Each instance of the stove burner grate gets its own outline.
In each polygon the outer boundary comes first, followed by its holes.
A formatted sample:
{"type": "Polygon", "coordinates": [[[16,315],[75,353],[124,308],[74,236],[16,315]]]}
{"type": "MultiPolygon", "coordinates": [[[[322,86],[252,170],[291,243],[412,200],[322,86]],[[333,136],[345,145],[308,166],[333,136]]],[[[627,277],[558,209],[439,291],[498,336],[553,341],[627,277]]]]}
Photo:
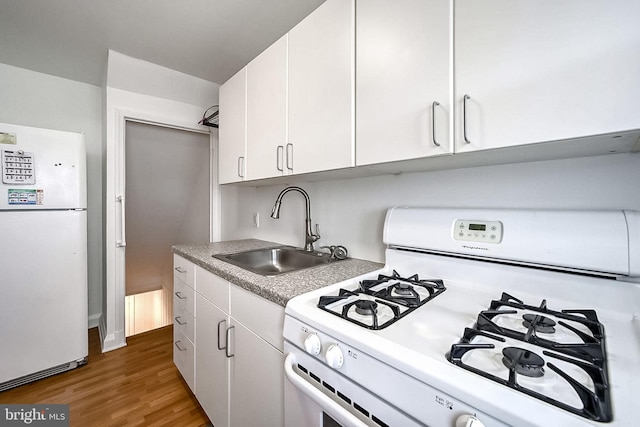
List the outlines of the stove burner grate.
{"type": "Polygon", "coordinates": [[[379,275],[377,279],[367,280],[362,280],[358,289],[354,291],[340,289],[338,295],[332,295],[320,296],[317,307],[351,322],[372,330],[379,330],[385,328],[416,309],[422,306],[446,290],[443,281],[438,279],[423,280],[416,275],[404,278],[394,270],[391,276],[379,275]],[[386,312],[390,311],[392,315],[390,319],[380,324],[379,320],[381,304],[386,312]],[[371,325],[351,316],[352,311],[362,316],[369,316],[371,320],[371,325]],[[337,311],[333,305],[339,305],[342,301],[345,304],[337,311]],[[423,290],[422,295],[416,291],[415,287],[423,290]],[[380,286],[385,286],[382,290],[373,290],[380,286]],[[347,300],[357,298],[354,302],[347,300]]]}
{"type": "Polygon", "coordinates": [[[413,308],[418,307],[425,304],[446,290],[443,280],[437,279],[420,279],[417,274],[407,277],[402,277],[395,269],[390,276],[384,275],[379,275],[377,279],[371,280],[361,280],[360,287],[363,292],[377,297],[413,308]],[[422,298],[416,289],[422,289],[426,291],[427,296],[422,298]],[[373,289],[384,285],[382,289],[376,291],[373,289]]]}
{"type": "Polygon", "coordinates": [[[507,293],[503,293],[499,301],[492,301],[490,309],[481,312],[473,328],[466,328],[460,341],[452,346],[446,357],[452,363],[474,373],[519,391],[560,408],[588,419],[600,422],[610,422],[613,418],[604,337],[604,329],[594,310],[573,310],[553,311],[548,309],[544,299],[539,307],[527,305],[507,293]],[[536,378],[544,375],[545,360],[536,353],[515,347],[506,347],[503,351],[503,363],[509,368],[509,379],[505,380],[490,373],[464,363],[462,359],[468,351],[487,351],[495,348],[495,344],[475,343],[471,342],[477,337],[486,337],[497,342],[507,342],[504,337],[539,346],[553,351],[543,350],[541,355],[580,367],[592,380],[594,388],[590,389],[547,360],[546,366],[565,380],[575,391],[583,404],[583,408],[576,408],[518,384],[516,376],[521,375],[536,378]],[[557,324],[576,333],[583,342],[571,343],[557,343],[537,336],[536,325],[540,323],[548,327],[555,327],[555,321],[542,314],[583,324],[594,334],[592,335],[582,332],[562,321],[557,324]],[[528,310],[536,313],[524,317],[528,331],[524,333],[497,325],[492,319],[501,314],[515,314],[518,310],[528,310]],[[503,308],[503,306],[514,308],[513,310],[503,308]]]}

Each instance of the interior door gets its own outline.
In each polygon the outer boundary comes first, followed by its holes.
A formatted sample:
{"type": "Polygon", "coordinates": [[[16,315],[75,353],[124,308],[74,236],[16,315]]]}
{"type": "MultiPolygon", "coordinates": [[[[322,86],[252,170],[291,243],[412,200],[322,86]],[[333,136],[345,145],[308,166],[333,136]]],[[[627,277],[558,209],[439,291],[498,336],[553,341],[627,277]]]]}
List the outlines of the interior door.
{"type": "Polygon", "coordinates": [[[208,134],[199,133],[135,122],[126,122],[126,206],[125,219],[126,241],[126,293],[129,304],[126,322],[128,336],[172,323],[173,258],[171,248],[172,244],[193,243],[205,243],[210,241],[210,138],[208,134]],[[142,297],[154,293],[150,298],[142,297]]]}

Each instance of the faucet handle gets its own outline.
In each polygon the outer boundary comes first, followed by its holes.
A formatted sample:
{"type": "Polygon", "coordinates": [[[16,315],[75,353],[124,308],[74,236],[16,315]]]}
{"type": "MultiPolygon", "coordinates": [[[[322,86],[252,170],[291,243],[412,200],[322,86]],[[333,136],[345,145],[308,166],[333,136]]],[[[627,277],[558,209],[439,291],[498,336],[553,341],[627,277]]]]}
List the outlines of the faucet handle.
{"type": "Polygon", "coordinates": [[[314,242],[320,239],[321,238],[319,230],[319,226],[317,223],[315,226],[315,230],[316,230],[314,235],[312,237],[314,242]]]}
{"type": "Polygon", "coordinates": [[[347,249],[343,246],[337,245],[339,246],[332,245],[330,246],[321,246],[321,249],[328,249],[330,252],[330,258],[332,259],[343,260],[347,258],[348,257],[348,253],[347,249]]]}

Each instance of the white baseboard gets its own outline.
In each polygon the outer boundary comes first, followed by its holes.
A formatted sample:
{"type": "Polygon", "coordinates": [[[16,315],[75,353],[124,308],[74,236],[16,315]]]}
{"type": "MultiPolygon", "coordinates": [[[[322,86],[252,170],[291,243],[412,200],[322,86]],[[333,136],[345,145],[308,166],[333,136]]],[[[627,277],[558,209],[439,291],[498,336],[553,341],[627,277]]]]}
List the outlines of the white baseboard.
{"type": "Polygon", "coordinates": [[[99,327],[101,316],[102,318],[102,313],[98,313],[92,315],[88,317],[88,327],[89,329],[99,327]]]}
{"type": "Polygon", "coordinates": [[[107,334],[107,330],[104,316],[101,316],[98,326],[100,338],[101,349],[103,353],[121,348],[126,346],[126,340],[124,336],[124,331],[120,331],[120,333],[114,334],[107,334]]]}

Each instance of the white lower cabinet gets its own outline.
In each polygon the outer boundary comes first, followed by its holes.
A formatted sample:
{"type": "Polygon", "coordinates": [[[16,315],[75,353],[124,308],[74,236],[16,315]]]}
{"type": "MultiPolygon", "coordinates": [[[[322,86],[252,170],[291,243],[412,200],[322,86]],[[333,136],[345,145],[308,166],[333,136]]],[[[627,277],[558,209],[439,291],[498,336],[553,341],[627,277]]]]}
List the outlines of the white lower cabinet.
{"type": "Polygon", "coordinates": [[[196,334],[200,344],[197,350],[195,372],[199,378],[195,392],[197,398],[214,426],[229,426],[229,392],[228,359],[224,351],[219,349],[221,347],[229,318],[228,314],[199,294],[197,294],[196,299],[197,310],[200,310],[201,316],[196,326],[196,334]],[[223,335],[218,342],[219,329],[223,335]]]}
{"type": "Polygon", "coordinates": [[[282,427],[284,423],[284,360],[283,353],[269,344],[263,339],[232,318],[231,348],[234,355],[230,360],[230,386],[231,426],[236,427],[252,426],[275,427],[282,427]]]}
{"type": "Polygon", "coordinates": [[[173,342],[173,358],[176,366],[191,390],[195,392],[195,313],[193,281],[193,275],[195,266],[179,256],[174,255],[174,286],[173,309],[174,320],[173,325],[174,328],[173,333],[174,337],[173,342]]]}
{"type": "Polygon", "coordinates": [[[215,427],[284,426],[283,375],[284,364],[282,333],[284,317],[284,308],[228,282],[195,265],[195,311],[197,315],[195,329],[195,396],[215,427]]]}

